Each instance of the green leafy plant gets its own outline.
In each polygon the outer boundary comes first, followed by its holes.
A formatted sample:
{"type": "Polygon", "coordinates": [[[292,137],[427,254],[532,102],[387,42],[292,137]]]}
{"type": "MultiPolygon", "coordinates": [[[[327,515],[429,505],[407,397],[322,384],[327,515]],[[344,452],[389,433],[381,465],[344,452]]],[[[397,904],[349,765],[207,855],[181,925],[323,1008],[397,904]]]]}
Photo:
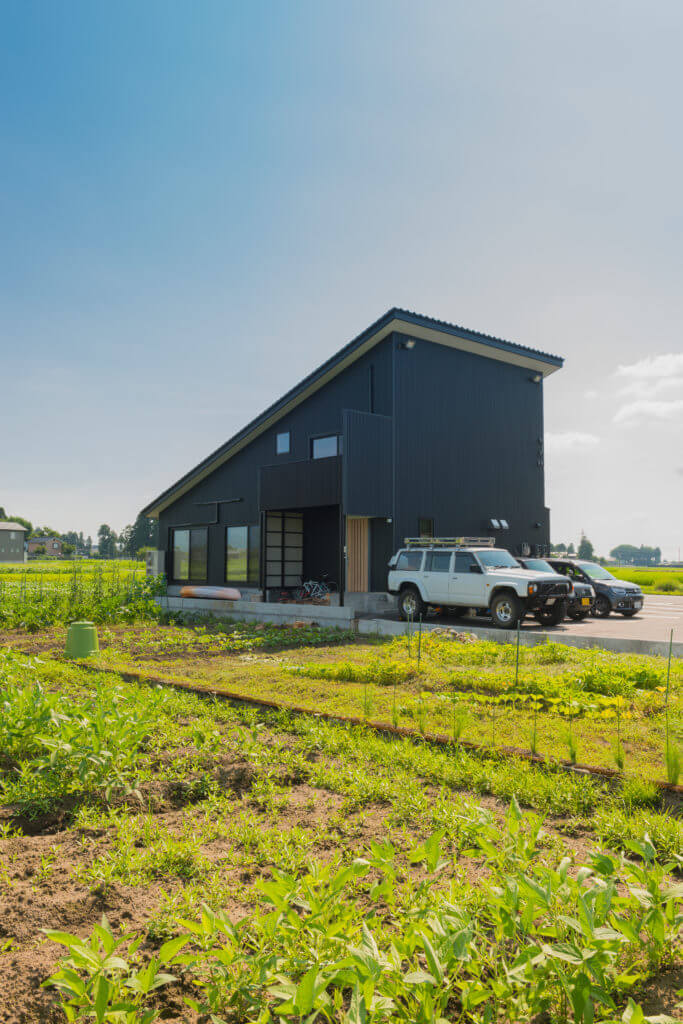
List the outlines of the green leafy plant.
{"type": "Polygon", "coordinates": [[[98,1023],[118,1020],[138,1024],[150,1024],[159,1016],[156,1007],[142,1008],[150,995],[160,988],[176,980],[174,976],[159,969],[172,962],[187,940],[184,936],[173,939],[161,947],[159,954],[143,966],[135,963],[136,955],[143,937],[133,939],[131,934],[115,937],[104,914],[100,925],[95,926],[89,939],[83,940],[69,933],[45,929],[48,938],[67,947],[69,955],[58,970],[44,984],[57,989],[63,999],[61,1005],[68,1022],[94,1019],[98,1023]],[[127,947],[127,958],[122,957],[123,947],[127,947]]]}

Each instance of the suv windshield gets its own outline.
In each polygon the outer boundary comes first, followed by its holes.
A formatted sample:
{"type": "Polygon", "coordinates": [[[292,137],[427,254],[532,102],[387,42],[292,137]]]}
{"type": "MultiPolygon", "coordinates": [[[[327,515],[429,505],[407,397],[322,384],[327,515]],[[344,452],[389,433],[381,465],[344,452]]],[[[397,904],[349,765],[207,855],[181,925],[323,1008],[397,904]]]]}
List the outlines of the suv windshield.
{"type": "Polygon", "coordinates": [[[613,580],[616,578],[603,567],[595,563],[582,561],[576,563],[590,578],[600,580],[613,580]]]}
{"type": "Polygon", "coordinates": [[[476,550],[476,557],[484,568],[504,568],[519,569],[520,567],[517,561],[511,555],[508,551],[501,549],[492,549],[488,550],[476,550]]]}
{"type": "Polygon", "coordinates": [[[530,570],[555,574],[555,570],[543,559],[524,559],[524,567],[530,570]]]}

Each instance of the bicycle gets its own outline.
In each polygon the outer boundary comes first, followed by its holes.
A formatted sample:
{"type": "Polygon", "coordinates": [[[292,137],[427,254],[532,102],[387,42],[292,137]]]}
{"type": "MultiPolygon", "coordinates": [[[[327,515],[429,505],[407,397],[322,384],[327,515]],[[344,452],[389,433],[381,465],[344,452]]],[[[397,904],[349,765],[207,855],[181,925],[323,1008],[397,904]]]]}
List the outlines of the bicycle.
{"type": "Polygon", "coordinates": [[[294,591],[294,597],[296,601],[309,601],[320,600],[335,592],[337,588],[337,583],[328,580],[327,574],[323,574],[323,578],[319,580],[302,581],[301,586],[294,591]]]}

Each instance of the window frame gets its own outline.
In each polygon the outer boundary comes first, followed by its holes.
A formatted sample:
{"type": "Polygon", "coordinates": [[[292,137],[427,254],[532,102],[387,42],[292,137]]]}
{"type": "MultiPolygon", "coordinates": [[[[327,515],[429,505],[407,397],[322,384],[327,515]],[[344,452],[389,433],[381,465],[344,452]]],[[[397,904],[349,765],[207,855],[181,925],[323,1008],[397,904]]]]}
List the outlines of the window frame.
{"type": "Polygon", "coordinates": [[[206,583],[208,579],[208,573],[209,553],[208,549],[209,539],[209,531],[207,526],[196,526],[171,527],[170,549],[171,563],[171,578],[174,583],[189,584],[206,583]],[[192,556],[193,540],[192,535],[203,531],[205,538],[205,575],[192,577],[192,556]],[[187,577],[176,576],[175,535],[182,533],[188,533],[187,558],[187,577]]]}
{"type": "Polygon", "coordinates": [[[471,570],[471,566],[478,565],[477,559],[473,553],[468,551],[456,551],[453,566],[453,574],[463,573],[468,574],[471,570]],[[469,561],[466,568],[458,568],[458,561],[459,557],[461,561],[464,559],[469,559],[469,561]]]}
{"type": "Polygon", "coordinates": [[[224,531],[224,542],[225,546],[224,561],[224,579],[227,584],[247,586],[258,586],[260,582],[261,548],[261,530],[259,524],[249,524],[242,523],[226,525],[224,531]],[[229,530],[242,529],[247,530],[246,539],[246,566],[244,578],[237,577],[228,573],[228,546],[229,530]]]}
{"type": "Polygon", "coordinates": [[[421,572],[424,564],[424,557],[425,553],[424,549],[402,549],[398,555],[396,562],[395,571],[404,572],[421,572]],[[416,566],[404,566],[400,564],[402,559],[408,560],[411,555],[416,555],[420,558],[416,566]]]}
{"type": "Polygon", "coordinates": [[[312,435],[310,438],[310,459],[316,461],[329,458],[339,457],[343,452],[343,446],[342,435],[339,433],[326,433],[319,435],[312,435]],[[315,446],[317,442],[329,440],[333,438],[336,442],[336,450],[333,454],[327,455],[315,455],[315,446]]]}
{"type": "Polygon", "coordinates": [[[276,433],[275,440],[275,452],[276,456],[291,454],[291,431],[287,430],[288,431],[281,431],[276,433]],[[286,438],[286,449],[280,449],[280,438],[286,438]]]}
{"type": "Polygon", "coordinates": [[[451,572],[451,567],[454,551],[447,549],[445,550],[433,549],[426,552],[424,563],[424,572],[443,573],[447,574],[451,572]],[[432,563],[440,557],[448,556],[448,560],[446,568],[435,568],[432,563]]]}

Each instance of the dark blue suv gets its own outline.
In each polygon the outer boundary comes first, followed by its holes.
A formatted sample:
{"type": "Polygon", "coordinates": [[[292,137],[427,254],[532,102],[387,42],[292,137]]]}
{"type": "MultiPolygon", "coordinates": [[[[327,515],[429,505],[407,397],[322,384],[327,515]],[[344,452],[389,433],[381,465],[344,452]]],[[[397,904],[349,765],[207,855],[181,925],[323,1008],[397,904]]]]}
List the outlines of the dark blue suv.
{"type": "Polygon", "coordinates": [[[643,607],[643,593],[641,588],[635,584],[615,578],[607,569],[595,562],[575,559],[559,559],[550,557],[546,560],[558,574],[563,574],[576,581],[589,584],[594,588],[596,595],[592,610],[592,614],[598,617],[607,617],[613,611],[618,612],[627,617],[635,616],[643,607]]]}

